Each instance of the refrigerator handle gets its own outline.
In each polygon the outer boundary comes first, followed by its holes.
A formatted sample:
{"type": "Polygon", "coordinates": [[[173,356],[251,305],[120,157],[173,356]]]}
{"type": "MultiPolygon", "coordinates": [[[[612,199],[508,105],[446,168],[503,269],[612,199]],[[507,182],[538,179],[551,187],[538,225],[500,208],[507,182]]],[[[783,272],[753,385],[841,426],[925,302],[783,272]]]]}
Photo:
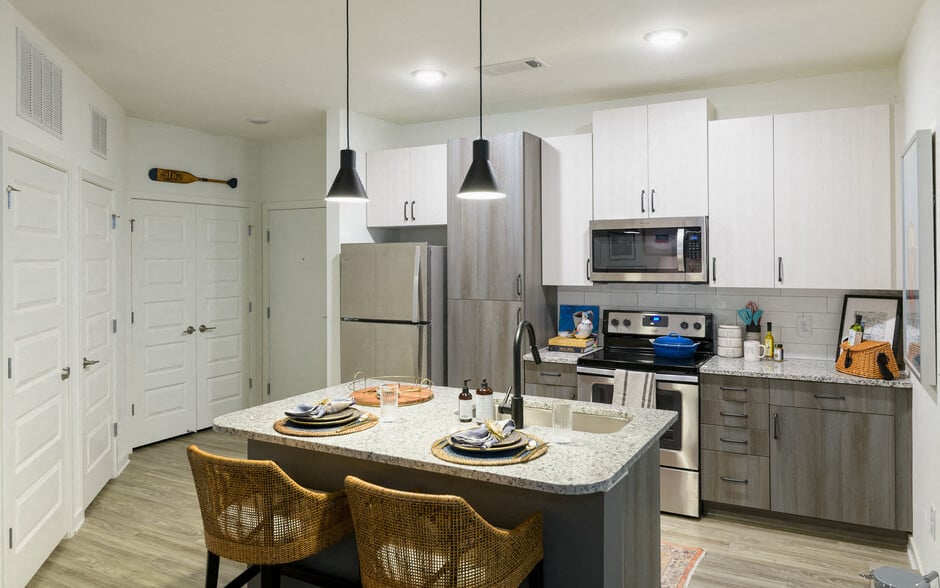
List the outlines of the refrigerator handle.
{"type": "Polygon", "coordinates": [[[419,302],[420,280],[421,252],[421,246],[416,244],[415,249],[414,269],[413,278],[413,315],[412,322],[419,322],[419,302]]]}

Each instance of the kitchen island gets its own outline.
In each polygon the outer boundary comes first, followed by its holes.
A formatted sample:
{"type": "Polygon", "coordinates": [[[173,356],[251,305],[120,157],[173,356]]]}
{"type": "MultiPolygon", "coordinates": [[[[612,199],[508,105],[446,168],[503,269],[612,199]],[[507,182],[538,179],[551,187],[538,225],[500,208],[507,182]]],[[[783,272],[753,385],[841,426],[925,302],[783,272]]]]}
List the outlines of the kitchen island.
{"type": "MultiPolygon", "coordinates": [[[[215,430],[248,438],[248,458],[274,460],[299,483],[312,488],[334,490],[342,488],[344,477],[351,474],[380,485],[407,491],[462,495],[489,523],[511,529],[536,510],[544,513],[545,585],[549,587],[592,586],[658,586],[660,570],[659,471],[658,439],[677,417],[673,412],[642,409],[626,410],[588,403],[573,402],[575,413],[626,418],[626,425],[613,433],[572,432],[570,444],[555,444],[551,427],[527,426],[524,430],[549,442],[548,453],[527,463],[503,466],[470,466],[443,462],[430,452],[434,441],[465,426],[458,422],[456,415],[458,389],[433,386],[435,397],[427,403],[400,407],[400,420],[354,434],[325,437],[295,437],[277,433],[272,427],[286,409],[299,403],[349,395],[350,385],[343,384],[221,416],[214,421],[215,430]]],[[[526,409],[550,409],[553,399],[525,398],[526,409]]],[[[378,408],[359,407],[377,414],[378,408]]]]}

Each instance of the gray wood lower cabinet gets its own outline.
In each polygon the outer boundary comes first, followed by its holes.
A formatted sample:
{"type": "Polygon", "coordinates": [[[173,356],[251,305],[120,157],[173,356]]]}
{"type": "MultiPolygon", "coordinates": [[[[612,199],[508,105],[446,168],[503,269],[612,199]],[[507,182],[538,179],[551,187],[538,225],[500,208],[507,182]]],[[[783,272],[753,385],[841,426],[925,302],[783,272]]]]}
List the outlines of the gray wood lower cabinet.
{"type": "Polygon", "coordinates": [[[533,361],[525,361],[525,394],[528,395],[575,400],[577,399],[577,381],[576,366],[572,364],[554,363],[544,362],[536,365],[533,361]]]}
{"type": "Polygon", "coordinates": [[[517,320],[522,304],[518,302],[491,300],[448,300],[448,376],[450,385],[461,386],[464,379],[471,379],[474,386],[479,385],[481,378],[486,378],[496,394],[504,393],[512,383],[512,365],[513,341],[517,320]]]}
{"type": "Polygon", "coordinates": [[[802,381],[702,375],[702,495],[704,500],[874,527],[906,531],[912,530],[911,459],[911,401],[909,389],[802,381]]]}

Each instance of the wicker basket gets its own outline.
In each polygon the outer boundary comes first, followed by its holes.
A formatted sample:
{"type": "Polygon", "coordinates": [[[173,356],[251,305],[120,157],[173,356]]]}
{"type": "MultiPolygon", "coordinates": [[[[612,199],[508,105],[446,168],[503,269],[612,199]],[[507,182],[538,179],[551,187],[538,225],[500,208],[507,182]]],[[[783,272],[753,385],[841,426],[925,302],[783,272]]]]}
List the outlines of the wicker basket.
{"type": "Polygon", "coordinates": [[[836,369],[844,373],[865,378],[893,380],[899,377],[899,369],[890,343],[878,341],[863,341],[851,347],[846,341],[840,344],[840,353],[836,363],[836,369]]]}

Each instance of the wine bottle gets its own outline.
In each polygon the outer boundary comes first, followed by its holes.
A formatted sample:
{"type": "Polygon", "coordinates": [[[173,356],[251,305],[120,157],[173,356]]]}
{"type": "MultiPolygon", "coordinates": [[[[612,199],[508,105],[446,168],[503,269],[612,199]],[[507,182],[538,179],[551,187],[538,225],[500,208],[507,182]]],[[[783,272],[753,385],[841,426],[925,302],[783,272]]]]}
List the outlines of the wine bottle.
{"type": "Polygon", "coordinates": [[[855,322],[851,325],[848,340],[848,345],[853,346],[863,341],[864,330],[861,313],[855,313],[855,322]]]}

